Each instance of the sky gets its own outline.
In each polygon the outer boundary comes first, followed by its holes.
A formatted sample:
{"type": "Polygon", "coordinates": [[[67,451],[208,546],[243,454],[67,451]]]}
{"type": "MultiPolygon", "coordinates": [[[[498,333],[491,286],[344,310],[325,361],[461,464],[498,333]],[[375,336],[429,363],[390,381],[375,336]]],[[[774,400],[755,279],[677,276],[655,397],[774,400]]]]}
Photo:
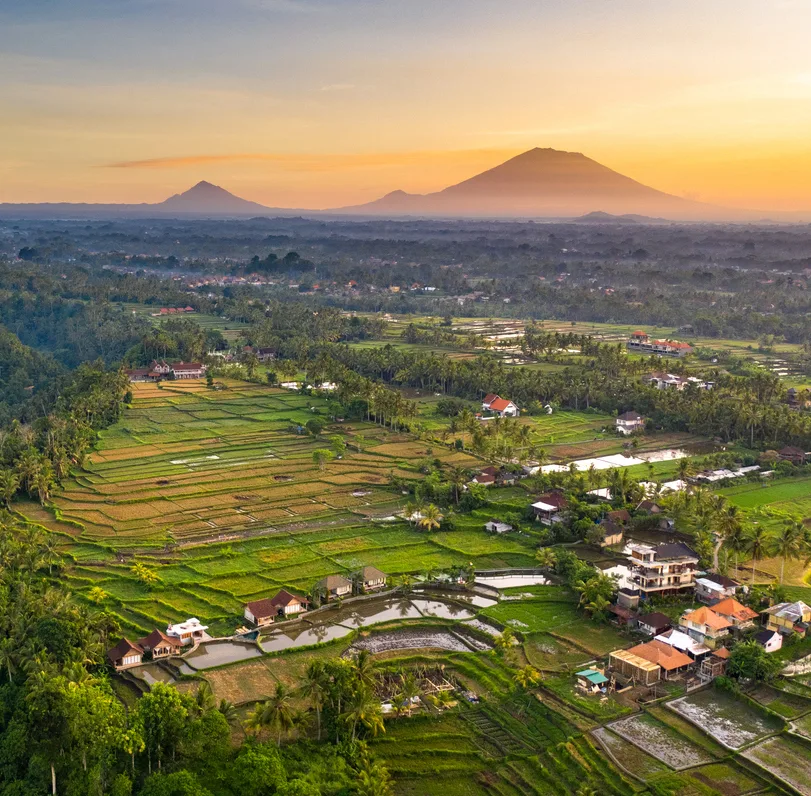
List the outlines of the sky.
{"type": "Polygon", "coordinates": [[[271,207],[329,208],[365,202],[395,189],[424,193],[444,188],[534,146],[577,151],[655,188],[704,202],[767,210],[811,210],[811,2],[807,0],[28,0],[0,0],[0,202],[156,202],[203,179],[271,207]]]}

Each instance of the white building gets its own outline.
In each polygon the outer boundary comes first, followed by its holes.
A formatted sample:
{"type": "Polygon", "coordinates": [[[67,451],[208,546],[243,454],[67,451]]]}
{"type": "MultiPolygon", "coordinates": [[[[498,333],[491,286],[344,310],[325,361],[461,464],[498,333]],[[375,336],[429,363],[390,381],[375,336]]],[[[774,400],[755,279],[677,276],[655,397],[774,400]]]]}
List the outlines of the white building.
{"type": "Polygon", "coordinates": [[[199,619],[195,618],[189,618],[184,622],[167,626],[166,635],[171,638],[176,638],[184,645],[198,643],[209,638],[205,632],[209,628],[200,623],[199,619]]]}
{"type": "Polygon", "coordinates": [[[616,430],[623,435],[630,435],[637,431],[644,429],[645,423],[644,418],[636,412],[630,411],[616,417],[616,430]]]}

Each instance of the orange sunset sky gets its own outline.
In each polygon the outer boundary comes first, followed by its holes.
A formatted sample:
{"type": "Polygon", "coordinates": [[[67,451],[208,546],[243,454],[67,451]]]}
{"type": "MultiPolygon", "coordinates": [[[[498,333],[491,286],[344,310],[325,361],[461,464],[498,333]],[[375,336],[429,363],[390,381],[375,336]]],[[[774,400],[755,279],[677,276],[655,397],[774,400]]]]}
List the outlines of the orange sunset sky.
{"type": "Polygon", "coordinates": [[[722,205],[770,210],[811,210],[811,2],[806,0],[256,0],[55,0],[28,3],[0,0],[0,202],[155,202],[205,179],[268,206],[323,208],[366,202],[396,188],[419,193],[438,190],[534,146],[580,151],[610,167],[661,190],[722,205]]]}

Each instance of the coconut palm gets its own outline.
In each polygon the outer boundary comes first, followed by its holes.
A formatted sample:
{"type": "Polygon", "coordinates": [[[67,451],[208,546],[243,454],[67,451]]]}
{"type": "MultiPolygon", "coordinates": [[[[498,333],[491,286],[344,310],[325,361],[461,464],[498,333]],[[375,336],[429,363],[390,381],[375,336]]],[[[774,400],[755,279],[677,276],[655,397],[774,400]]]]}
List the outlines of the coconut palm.
{"type": "Polygon", "coordinates": [[[774,541],[774,553],[781,557],[780,584],[784,583],[784,570],[786,559],[798,559],[802,557],[805,551],[806,539],[806,529],[802,521],[794,519],[788,519],[774,541]]]}
{"type": "Polygon", "coordinates": [[[20,486],[20,477],[13,470],[5,469],[0,472],[0,498],[7,509],[15,496],[20,486]]]}
{"type": "Polygon", "coordinates": [[[429,504],[422,513],[422,515],[417,524],[421,529],[429,531],[439,528],[443,519],[443,516],[437,506],[433,504],[429,504]]]}
{"type": "Polygon", "coordinates": [[[364,685],[362,685],[356,689],[348,703],[346,711],[340,716],[344,721],[352,726],[352,739],[355,740],[357,736],[357,728],[359,724],[375,736],[381,731],[385,732],[380,701],[376,698],[372,689],[364,685]]]}
{"type": "Polygon", "coordinates": [[[363,648],[359,651],[353,662],[353,671],[359,683],[363,686],[372,689],[376,683],[377,677],[374,667],[372,656],[368,649],[363,648]]]}
{"type": "Polygon", "coordinates": [[[405,704],[408,716],[410,716],[413,708],[413,700],[421,694],[421,690],[412,672],[402,674],[399,692],[396,701],[400,704],[405,704]]]}
{"type": "Polygon", "coordinates": [[[746,552],[752,556],[752,583],[754,585],[756,564],[758,560],[764,558],[770,550],[771,546],[771,541],[767,529],[761,525],[755,525],[746,538],[746,552]]]}
{"type": "Polygon", "coordinates": [[[535,557],[537,562],[542,569],[552,570],[556,564],[557,558],[555,551],[550,547],[543,547],[536,551],[535,557]]]}
{"type": "Polygon", "coordinates": [[[316,712],[318,739],[320,742],[321,734],[321,711],[327,692],[327,678],[322,661],[315,660],[308,665],[301,683],[300,690],[303,696],[310,700],[316,712]]]}

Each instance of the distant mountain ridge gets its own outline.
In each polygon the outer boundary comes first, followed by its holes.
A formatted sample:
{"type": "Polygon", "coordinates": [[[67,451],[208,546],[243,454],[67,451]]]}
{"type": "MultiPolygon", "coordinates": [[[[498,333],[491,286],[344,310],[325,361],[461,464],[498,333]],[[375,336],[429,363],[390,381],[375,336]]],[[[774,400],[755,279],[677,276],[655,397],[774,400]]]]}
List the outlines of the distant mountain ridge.
{"type": "MultiPolygon", "coordinates": [[[[241,198],[218,186],[203,180],[186,191],[155,204],[78,204],[64,203],[0,204],[0,218],[84,218],[167,217],[236,218],[263,216],[326,216],[494,218],[570,219],[585,223],[664,223],[668,221],[762,221],[765,214],[761,211],[735,210],[692,201],[654,189],[615,171],[577,152],[535,148],[459,183],[430,194],[411,194],[397,189],[370,203],[326,210],[272,208],[241,198]]],[[[810,213],[780,213],[774,215],[785,220],[805,220],[810,213]]]]}

